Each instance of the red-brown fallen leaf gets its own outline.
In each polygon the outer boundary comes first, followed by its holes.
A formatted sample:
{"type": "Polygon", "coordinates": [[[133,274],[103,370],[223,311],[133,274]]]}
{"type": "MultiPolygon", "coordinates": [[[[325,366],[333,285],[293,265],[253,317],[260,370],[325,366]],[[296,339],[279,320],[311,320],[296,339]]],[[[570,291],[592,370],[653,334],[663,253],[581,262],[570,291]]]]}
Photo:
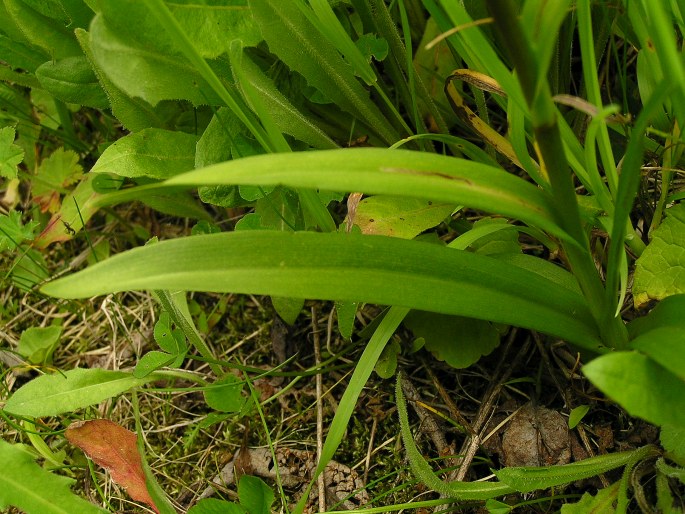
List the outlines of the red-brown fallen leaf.
{"type": "Polygon", "coordinates": [[[148,492],[142,467],[142,460],[136,445],[136,434],[109,420],[103,419],[73,422],[67,429],[65,435],[70,443],[82,449],[86,455],[96,463],[109,471],[112,478],[115,482],[124,487],[131,498],[149,505],[155,512],[159,512],[148,492]]]}

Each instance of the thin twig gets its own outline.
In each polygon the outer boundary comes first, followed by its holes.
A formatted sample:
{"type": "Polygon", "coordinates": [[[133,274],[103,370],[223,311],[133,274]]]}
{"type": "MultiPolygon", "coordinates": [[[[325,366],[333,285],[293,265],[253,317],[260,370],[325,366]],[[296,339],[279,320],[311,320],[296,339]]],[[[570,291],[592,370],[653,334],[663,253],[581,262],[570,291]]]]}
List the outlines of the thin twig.
{"type": "Polygon", "coordinates": [[[368,476],[370,468],[371,459],[373,452],[373,446],[378,423],[378,418],[374,415],[369,438],[369,443],[367,449],[367,454],[365,458],[363,481],[364,484],[368,484],[368,476]]]}

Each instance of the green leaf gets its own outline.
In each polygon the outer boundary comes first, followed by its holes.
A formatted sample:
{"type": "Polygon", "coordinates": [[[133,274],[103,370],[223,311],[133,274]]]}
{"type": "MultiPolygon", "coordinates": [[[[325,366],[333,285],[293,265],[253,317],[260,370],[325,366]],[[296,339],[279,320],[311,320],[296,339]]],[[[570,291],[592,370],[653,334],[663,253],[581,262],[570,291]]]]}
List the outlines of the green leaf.
{"type": "Polygon", "coordinates": [[[405,319],[404,323],[417,337],[425,339],[425,348],[431,352],[437,359],[444,361],[451,366],[458,369],[467,368],[479,360],[482,356],[487,355],[498,346],[500,341],[498,332],[489,322],[470,318],[417,311],[412,311],[405,319]]]}
{"type": "Polygon", "coordinates": [[[293,325],[302,310],[304,306],[305,300],[303,299],[279,297],[280,296],[272,296],[272,305],[280,317],[289,325],[293,325]]]}
{"type": "Polygon", "coordinates": [[[679,204],[666,211],[667,216],[659,227],[652,232],[652,240],[637,261],[634,275],[633,294],[635,307],[639,308],[650,300],[660,300],[671,295],[685,293],[685,274],[681,272],[685,264],[685,205],[679,204]]]}
{"type": "Polygon", "coordinates": [[[377,362],[374,368],[379,377],[386,379],[390,378],[395,374],[397,367],[397,357],[401,352],[401,347],[398,341],[392,341],[386,345],[377,362]]]}
{"type": "MultiPolygon", "coordinates": [[[[253,20],[246,0],[238,0],[199,2],[181,0],[168,3],[168,7],[183,30],[191,40],[202,57],[212,59],[227,51],[232,40],[239,39],[246,46],[256,46],[262,39],[258,28],[253,20]]],[[[98,0],[97,11],[103,18],[111,29],[142,46],[164,53],[175,49],[169,36],[162,31],[160,26],[144,4],[135,0],[98,0]]]]}
{"type": "Polygon", "coordinates": [[[22,69],[32,73],[49,58],[48,54],[44,53],[38,48],[25,45],[18,41],[4,35],[0,34],[0,59],[13,69],[22,69]]]}
{"type": "Polygon", "coordinates": [[[221,227],[209,221],[205,220],[201,220],[191,228],[191,235],[197,235],[217,233],[221,233],[221,227]]]}
{"type": "Polygon", "coordinates": [[[222,107],[216,111],[197,143],[195,157],[195,168],[200,168],[214,164],[230,160],[232,155],[232,148],[234,144],[234,139],[240,131],[237,119],[228,108],[222,107]]]}
{"type": "Polygon", "coordinates": [[[359,396],[364,388],[383,349],[399,326],[402,320],[408,312],[408,308],[392,307],[384,315],[376,317],[379,321],[363,352],[341,399],[330,427],[313,477],[307,489],[300,499],[294,512],[303,512],[309,492],[314,484],[316,479],[326,468],[347,432],[347,427],[356,407],[359,396]]]}
{"type": "Polygon", "coordinates": [[[408,239],[412,239],[420,233],[441,223],[454,211],[455,205],[435,202],[428,200],[413,198],[377,195],[365,198],[359,202],[354,219],[354,224],[360,227],[362,233],[384,235],[408,239]]]}
{"type": "Polygon", "coordinates": [[[656,328],[642,334],[630,342],[630,347],[643,353],[681,379],[685,381],[685,327],[663,326],[665,327],[656,328]]]}
{"type": "MultiPolygon", "coordinates": [[[[244,47],[255,46],[262,41],[262,36],[252,16],[246,0],[213,1],[205,4],[185,0],[168,4],[170,9],[176,19],[202,56],[210,59],[215,58],[229,49],[231,41],[239,39],[244,47]]],[[[118,0],[110,3],[117,4],[118,0]]]]}
{"type": "MultiPolygon", "coordinates": [[[[119,32],[110,28],[101,15],[96,15],[90,27],[90,46],[95,63],[107,76],[115,86],[130,96],[139,97],[153,106],[163,100],[185,99],[196,105],[218,105],[222,103],[214,91],[200,75],[188,60],[170,47],[164,52],[150,46],[137,42],[131,28],[123,29],[119,32]]],[[[216,63],[222,76],[230,76],[230,71],[225,64],[216,63]]],[[[155,37],[164,32],[158,25],[153,33],[155,37]]],[[[133,17],[130,11],[126,15],[133,17]]]]}
{"type": "Polygon", "coordinates": [[[431,244],[386,237],[333,233],[253,231],[213,234],[166,241],[126,252],[71,276],[56,280],[42,287],[45,294],[62,297],[86,297],[118,291],[142,289],[163,289],[244,293],[294,297],[368,302],[387,305],[398,305],[424,310],[491,320],[535,329],[561,337],[587,348],[597,349],[599,341],[594,321],[583,298],[536,274],[488,257],[431,244]]]}
{"type": "Polygon", "coordinates": [[[21,163],[24,158],[24,151],[18,146],[13,144],[15,137],[15,130],[11,127],[4,127],[0,129],[0,176],[11,179],[17,177],[17,166],[21,163]]]}
{"type": "Polygon", "coordinates": [[[167,313],[163,313],[159,320],[155,324],[153,333],[155,340],[162,350],[168,353],[175,355],[186,350],[185,341],[185,337],[180,329],[172,330],[170,323],[169,316],[167,313]]]}
{"type": "Polygon", "coordinates": [[[666,326],[675,327],[685,329],[685,318],[682,313],[685,312],[685,294],[668,296],[660,302],[647,314],[649,315],[634,319],[628,326],[629,333],[632,338],[636,338],[649,331],[666,326]]]}
{"type": "Polygon", "coordinates": [[[270,514],[271,510],[271,506],[274,500],[274,494],[270,487],[261,480],[260,478],[248,475],[243,475],[240,479],[238,486],[238,495],[240,503],[250,514],[270,514]]]}
{"type": "Polygon", "coordinates": [[[148,352],[139,358],[134,369],[133,374],[134,378],[144,378],[154,371],[168,365],[171,365],[176,359],[177,355],[154,350],[148,352]]]}
{"type": "MultiPolygon", "coordinates": [[[[18,26],[29,41],[43,49],[54,59],[80,55],[81,50],[73,34],[73,29],[66,26],[65,21],[52,18],[32,8],[28,2],[20,0],[4,0],[4,4],[14,23],[18,26]]],[[[46,2],[29,2],[34,6],[46,5],[46,2]]]]}
{"type": "Polygon", "coordinates": [[[518,239],[518,233],[513,225],[507,224],[507,219],[486,217],[475,222],[471,231],[468,232],[483,230],[485,234],[476,239],[469,245],[472,250],[483,255],[493,255],[509,253],[521,253],[521,248],[518,239]],[[498,231],[496,227],[502,228],[498,231]]]}
{"type": "Polygon", "coordinates": [[[648,357],[637,352],[614,352],[595,359],[583,367],[583,372],[591,381],[596,386],[610,398],[617,402],[631,414],[658,425],[671,425],[679,427],[685,427],[685,383],[648,357]]]}
{"type": "Polygon", "coordinates": [[[100,83],[107,95],[114,116],[130,131],[138,131],[150,127],[165,128],[167,125],[164,117],[160,115],[159,109],[154,108],[147,102],[139,98],[132,98],[125,93],[112,82],[95,61],[90,43],[90,35],[86,30],[76,29],[75,34],[85,55],[97,76],[100,83]]]}
{"type": "Polygon", "coordinates": [[[42,87],[61,101],[103,109],[109,108],[109,102],[105,93],[85,56],[68,57],[57,61],[47,61],[36,70],[36,76],[40,82],[42,87]]]}
{"type": "Polygon", "coordinates": [[[512,511],[514,507],[507,504],[494,499],[488,499],[485,504],[485,506],[489,514],[507,514],[512,511]]]}
{"type": "Polygon", "coordinates": [[[83,176],[83,169],[79,164],[79,157],[74,151],[58,148],[46,159],[42,161],[35,176],[31,182],[34,200],[40,204],[43,211],[56,212],[60,207],[60,193],[66,192],[68,187],[77,182],[83,176]]]}
{"type": "Polygon", "coordinates": [[[333,45],[315,28],[295,2],[285,2],[278,0],[250,0],[249,4],[271,52],[275,54],[293,70],[304,76],[308,83],[317,89],[345,111],[354,115],[379,134],[386,143],[391,144],[398,140],[399,136],[370,97],[368,92],[358,81],[351,66],[345,62],[333,45]]]}
{"type": "Polygon", "coordinates": [[[146,205],[159,212],[181,218],[185,218],[207,220],[211,219],[208,213],[203,207],[189,192],[183,191],[167,192],[145,194],[141,194],[139,200],[146,205]]]}
{"type": "Polygon", "coordinates": [[[355,44],[360,51],[367,59],[370,63],[372,57],[377,61],[383,61],[387,56],[389,50],[387,41],[383,38],[379,38],[374,34],[364,34],[355,41],[355,44]]]}
{"type": "Polygon", "coordinates": [[[252,89],[257,93],[265,108],[271,115],[278,129],[315,148],[322,149],[333,149],[339,146],[320,128],[299,111],[292,104],[276,87],[273,81],[265,75],[259,67],[247,55],[243,53],[241,61],[242,77],[248,81],[252,89]]]}
{"type": "Polygon", "coordinates": [[[52,364],[52,354],[59,343],[59,339],[62,329],[58,326],[50,326],[48,327],[31,327],[22,332],[17,350],[18,353],[26,358],[33,364],[52,364]]]}
{"type": "Polygon", "coordinates": [[[351,338],[354,328],[354,323],[356,319],[357,303],[353,302],[336,302],[335,305],[339,330],[342,337],[347,340],[351,338]]]}
{"type": "Polygon", "coordinates": [[[5,472],[0,473],[0,509],[6,509],[11,506],[15,507],[26,513],[59,514],[81,513],[85,514],[96,513],[105,513],[106,511],[79,497],[70,491],[70,487],[75,483],[73,479],[51,473],[35,463],[33,455],[19,446],[10,444],[0,438],[0,456],[5,472]]]}
{"type": "Polygon", "coordinates": [[[197,142],[196,136],[190,134],[153,128],[149,128],[124,137],[120,139],[106,149],[91,170],[92,173],[111,173],[130,178],[145,177],[157,179],[165,179],[186,171],[193,169],[195,160],[195,146],[197,142]]]}
{"type": "Polygon", "coordinates": [[[255,214],[259,216],[262,228],[276,229],[283,231],[291,231],[303,226],[302,215],[297,195],[292,191],[282,188],[278,188],[274,191],[269,193],[263,189],[246,186],[240,186],[240,197],[258,198],[255,207],[255,214]]]}
{"type": "Polygon", "coordinates": [[[576,427],[589,411],[590,407],[587,405],[581,405],[571,410],[568,421],[568,425],[571,430],[576,427]]]}
{"type": "Polygon", "coordinates": [[[637,450],[632,450],[593,457],[565,465],[533,467],[516,467],[504,468],[494,472],[498,479],[519,492],[526,493],[541,489],[546,489],[595,476],[625,465],[629,463],[637,450]]]}
{"type": "Polygon", "coordinates": [[[26,240],[31,240],[35,237],[33,232],[38,222],[33,222],[23,225],[21,218],[22,216],[19,211],[11,210],[8,215],[0,215],[0,251],[7,250],[15,250],[19,244],[26,240]]]}
{"type": "Polygon", "coordinates": [[[347,149],[264,155],[216,164],[175,177],[165,184],[193,186],[214,185],[258,185],[265,186],[286,185],[293,188],[306,188],[333,191],[361,191],[367,194],[381,194],[423,199],[455,205],[459,204],[512,217],[567,240],[568,236],[557,225],[549,196],[531,184],[499,168],[462,159],[421,152],[368,148],[347,149]]]}
{"type": "Polygon", "coordinates": [[[668,457],[681,465],[685,465],[685,427],[677,427],[668,425],[664,425],[661,429],[660,436],[660,440],[661,444],[668,454],[668,457]]]}
{"type": "Polygon", "coordinates": [[[599,490],[594,497],[589,493],[584,493],[580,500],[574,504],[566,504],[561,507],[561,514],[613,514],[616,512],[614,505],[617,499],[620,486],[620,482],[617,481],[609,486],[599,490]]]}
{"type": "Polygon", "coordinates": [[[224,377],[216,381],[204,391],[205,401],[210,408],[223,412],[239,412],[245,403],[246,399],[242,394],[244,383],[238,378],[229,374],[224,377]]]}
{"type": "Polygon", "coordinates": [[[120,394],[134,387],[142,385],[157,378],[153,375],[145,379],[135,378],[130,372],[77,368],[61,373],[57,373],[50,375],[43,375],[22,386],[7,400],[4,409],[8,412],[18,416],[40,417],[57,415],[62,413],[69,412],[95,404],[120,394]]]}
{"type": "Polygon", "coordinates": [[[188,510],[188,514],[243,514],[247,512],[245,508],[235,503],[233,503],[222,500],[211,498],[200,499],[198,503],[188,510]]]}

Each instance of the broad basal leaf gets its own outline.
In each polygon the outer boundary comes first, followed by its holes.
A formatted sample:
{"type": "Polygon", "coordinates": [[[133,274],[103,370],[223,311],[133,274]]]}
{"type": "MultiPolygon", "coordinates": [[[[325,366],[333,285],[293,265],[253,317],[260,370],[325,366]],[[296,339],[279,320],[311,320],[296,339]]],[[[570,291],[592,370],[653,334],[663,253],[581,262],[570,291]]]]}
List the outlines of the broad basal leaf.
{"type": "Polygon", "coordinates": [[[685,382],[647,356],[636,352],[614,352],[595,359],[583,367],[583,372],[591,381],[596,386],[610,398],[620,404],[630,414],[644,419],[656,425],[671,425],[675,427],[685,427],[685,382]]]}
{"type": "MultiPolygon", "coordinates": [[[[255,46],[260,43],[263,39],[249,8],[247,0],[231,0],[227,1],[215,1],[206,3],[181,1],[169,3],[169,7],[183,29],[203,57],[212,59],[227,51],[232,40],[240,40],[243,47],[255,46]]],[[[115,0],[113,4],[118,4],[120,0],[115,0]]]]}
{"type": "Polygon", "coordinates": [[[386,237],[335,233],[277,232],[264,230],[202,235],[162,242],[126,252],[69,277],[62,278],[44,286],[43,293],[63,297],[86,297],[117,291],[140,289],[163,289],[265,294],[289,297],[371,302],[484,319],[532,328],[564,338],[587,348],[596,349],[599,343],[594,321],[582,297],[537,274],[488,257],[431,244],[386,237]]]}
{"type": "Polygon", "coordinates": [[[142,385],[156,378],[153,374],[144,379],[135,378],[130,372],[77,368],[69,371],[40,376],[19,388],[5,403],[4,410],[18,416],[42,417],[56,415],[89,406],[118,395],[134,387],[142,385]]]}
{"type": "Polygon", "coordinates": [[[148,492],[140,454],[138,452],[136,434],[111,421],[103,419],[85,421],[78,421],[71,424],[64,433],[70,443],[80,448],[91,459],[98,465],[108,470],[113,480],[124,488],[133,499],[148,504],[155,512],[159,512],[148,492]]]}
{"type": "Polygon", "coordinates": [[[109,107],[108,99],[89,63],[85,56],[81,55],[63,59],[58,61],[47,61],[36,70],[36,75],[43,88],[62,101],[101,109],[105,109],[109,107]]]}
{"type": "MultiPolygon", "coordinates": [[[[34,44],[40,47],[54,58],[58,59],[66,57],[80,55],[81,51],[73,33],[73,28],[68,28],[65,23],[65,18],[57,19],[47,16],[45,12],[41,13],[23,0],[5,0],[4,4],[13,21],[21,30],[24,35],[34,44]]],[[[37,2],[37,6],[46,5],[46,2],[37,2]]]]}
{"type": "Polygon", "coordinates": [[[152,127],[163,128],[167,127],[167,120],[161,115],[159,108],[155,108],[141,98],[131,97],[126,94],[109,79],[102,69],[96,62],[91,48],[89,32],[78,28],[75,33],[85,55],[97,76],[99,82],[106,93],[113,113],[126,129],[136,131],[152,127]]]}
{"type": "MultiPolygon", "coordinates": [[[[256,46],[262,39],[261,34],[253,19],[247,4],[247,0],[213,0],[205,2],[198,2],[183,0],[166,2],[177,22],[203,57],[213,59],[226,52],[231,42],[236,39],[240,40],[244,46],[256,46]]],[[[129,40],[148,48],[166,53],[175,49],[170,37],[160,31],[160,26],[145,4],[136,0],[99,0],[96,5],[97,11],[114,31],[129,40]]]]}
{"type": "Polygon", "coordinates": [[[634,306],[638,308],[651,300],[659,300],[671,295],[685,293],[685,229],[685,205],[679,204],[667,210],[667,216],[659,227],[652,234],[652,240],[640,257],[636,262],[633,288],[634,306]]]}
{"type": "Polygon", "coordinates": [[[22,161],[24,157],[24,151],[18,146],[13,144],[15,137],[15,130],[11,127],[4,127],[0,129],[0,176],[11,179],[17,177],[17,167],[22,161]]]}
{"type": "MultiPolygon", "coordinates": [[[[221,105],[222,103],[214,91],[187,60],[171,47],[166,51],[159,50],[154,47],[142,44],[131,38],[128,30],[119,32],[110,28],[101,15],[97,15],[90,27],[90,46],[96,66],[103,71],[116,87],[133,97],[140,97],[153,106],[163,100],[176,99],[185,99],[196,105],[221,105]]],[[[230,71],[226,65],[216,62],[215,66],[223,66],[219,76],[230,76],[230,71]]],[[[160,27],[153,34],[160,34],[160,27]]]]}
{"type": "Polygon", "coordinates": [[[38,67],[49,59],[49,55],[36,47],[25,45],[15,39],[8,37],[4,35],[0,35],[0,59],[8,66],[13,69],[21,69],[33,73],[38,67]]]}
{"type": "Polygon", "coordinates": [[[3,465],[4,472],[0,473],[0,509],[7,509],[10,505],[30,514],[65,514],[80,513],[87,514],[108,512],[75,495],[69,488],[74,484],[74,480],[66,477],[50,473],[34,462],[35,456],[23,448],[0,439],[0,459],[3,465]]]}
{"type": "Polygon", "coordinates": [[[190,134],[153,128],[149,128],[123,137],[106,149],[93,167],[90,173],[112,173],[129,178],[144,177],[158,179],[166,179],[185,171],[192,170],[194,166],[197,137],[190,134]]]}

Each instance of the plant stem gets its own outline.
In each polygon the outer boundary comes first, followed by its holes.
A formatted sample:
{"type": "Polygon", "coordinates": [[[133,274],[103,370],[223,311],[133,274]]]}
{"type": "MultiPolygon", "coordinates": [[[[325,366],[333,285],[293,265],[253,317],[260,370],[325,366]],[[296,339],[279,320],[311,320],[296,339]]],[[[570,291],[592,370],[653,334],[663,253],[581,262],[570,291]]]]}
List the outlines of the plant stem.
{"type": "Polygon", "coordinates": [[[627,341],[627,332],[620,317],[612,318],[605,315],[608,307],[605,300],[604,289],[596,269],[589,246],[588,239],[582,224],[572,179],[565,153],[557,120],[557,111],[552,99],[548,84],[544,77],[540,78],[535,54],[521,26],[515,4],[509,0],[487,0],[487,5],[495,20],[495,26],[504,40],[509,44],[509,50],[524,97],[529,107],[535,137],[548,173],[558,223],[573,239],[577,244],[562,243],[573,273],[576,277],[597,323],[602,339],[608,347],[623,348],[627,341]]]}

